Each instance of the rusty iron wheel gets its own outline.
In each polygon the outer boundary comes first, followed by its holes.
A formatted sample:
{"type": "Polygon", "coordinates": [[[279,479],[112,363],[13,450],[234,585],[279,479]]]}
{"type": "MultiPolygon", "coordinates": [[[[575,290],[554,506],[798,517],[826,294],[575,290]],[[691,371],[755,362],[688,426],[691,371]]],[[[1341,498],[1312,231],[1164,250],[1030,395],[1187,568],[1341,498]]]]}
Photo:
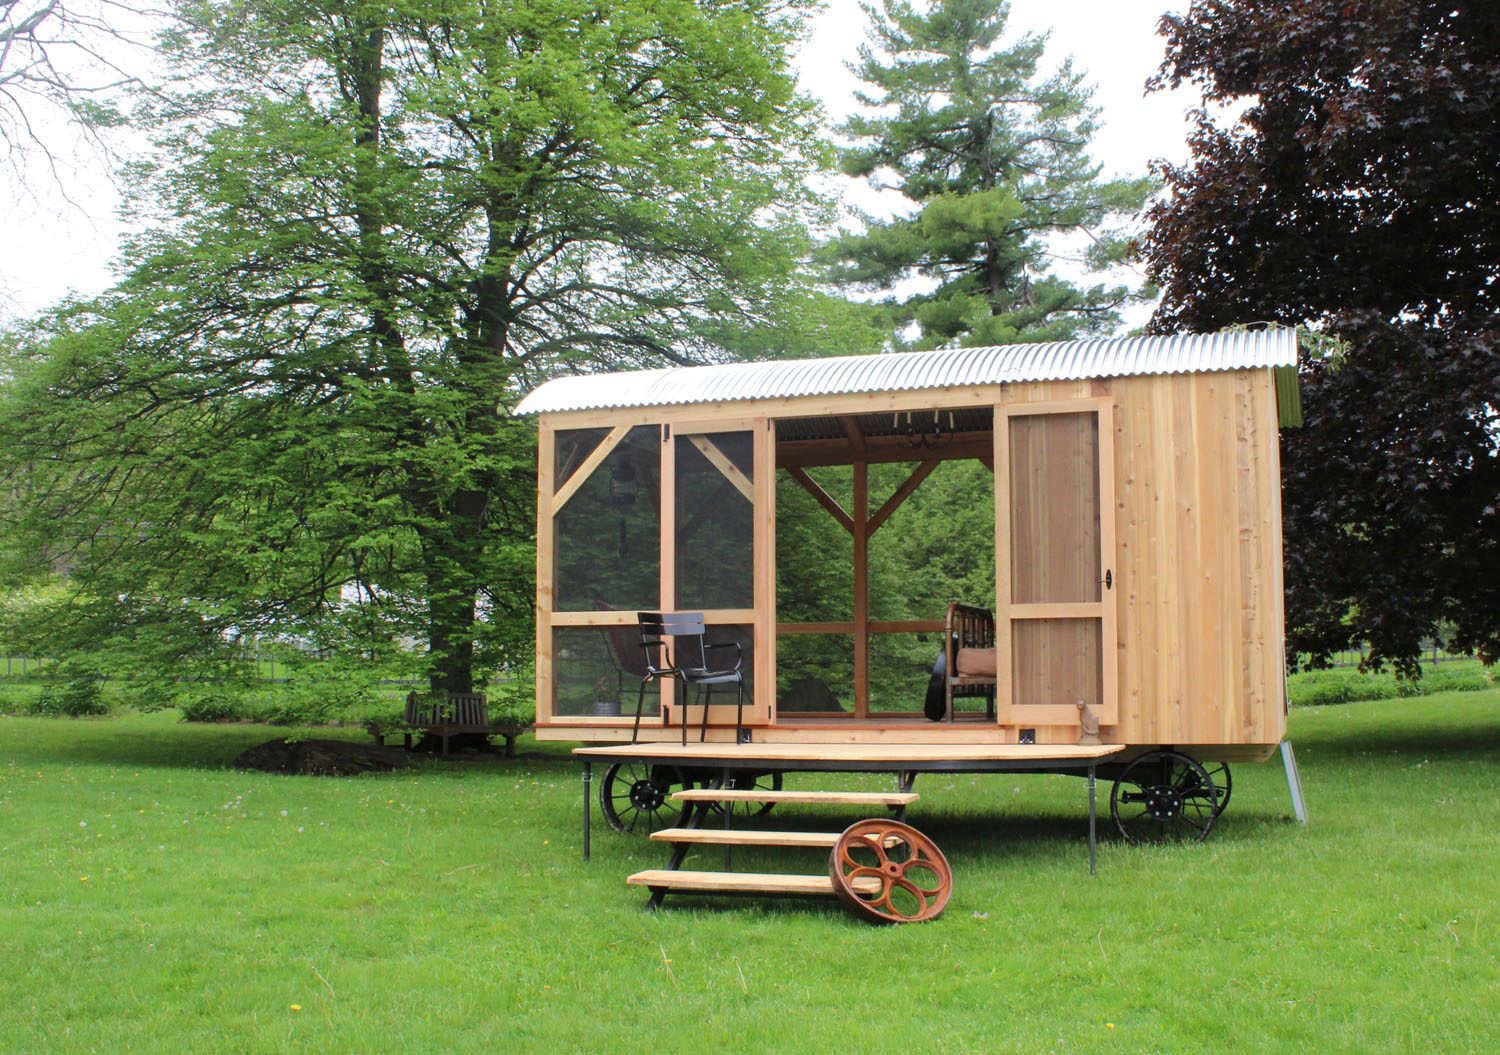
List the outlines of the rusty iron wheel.
{"type": "Polygon", "coordinates": [[[923,922],[936,918],[944,909],[952,893],[952,872],[944,855],[932,840],[911,826],[895,820],[875,818],[856,822],[844,831],[830,853],[829,870],[837,897],[858,917],[877,923],[923,922]]]}

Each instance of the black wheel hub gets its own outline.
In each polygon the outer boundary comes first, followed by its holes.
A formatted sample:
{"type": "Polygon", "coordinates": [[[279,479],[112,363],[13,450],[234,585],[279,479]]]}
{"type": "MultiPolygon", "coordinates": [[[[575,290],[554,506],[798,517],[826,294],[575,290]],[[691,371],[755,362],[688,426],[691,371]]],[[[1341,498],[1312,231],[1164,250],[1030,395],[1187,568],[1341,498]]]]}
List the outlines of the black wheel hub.
{"type": "Polygon", "coordinates": [[[1149,812],[1154,819],[1169,820],[1176,817],[1181,807],[1180,798],[1173,789],[1156,787],[1146,789],[1146,799],[1149,812]]]}
{"type": "Polygon", "coordinates": [[[629,793],[629,798],[633,807],[644,812],[650,812],[659,809],[666,800],[666,789],[659,786],[650,779],[640,779],[632,783],[629,793]]]}

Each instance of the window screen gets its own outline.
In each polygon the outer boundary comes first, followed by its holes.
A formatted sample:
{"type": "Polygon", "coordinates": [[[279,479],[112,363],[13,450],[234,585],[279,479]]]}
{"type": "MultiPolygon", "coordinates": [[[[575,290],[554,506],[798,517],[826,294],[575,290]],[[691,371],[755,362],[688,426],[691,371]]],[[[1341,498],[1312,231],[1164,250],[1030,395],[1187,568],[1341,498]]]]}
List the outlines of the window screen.
{"type": "Polygon", "coordinates": [[[559,611],[654,610],[660,606],[660,440],[657,426],[643,426],[632,429],[578,488],[555,517],[555,561],[554,608],[559,611]]]}
{"type": "Polygon", "coordinates": [[[752,608],[754,604],[753,493],[753,456],[752,433],[742,432],[675,436],[676,477],[675,494],[676,608],[689,610],[752,608]]]}

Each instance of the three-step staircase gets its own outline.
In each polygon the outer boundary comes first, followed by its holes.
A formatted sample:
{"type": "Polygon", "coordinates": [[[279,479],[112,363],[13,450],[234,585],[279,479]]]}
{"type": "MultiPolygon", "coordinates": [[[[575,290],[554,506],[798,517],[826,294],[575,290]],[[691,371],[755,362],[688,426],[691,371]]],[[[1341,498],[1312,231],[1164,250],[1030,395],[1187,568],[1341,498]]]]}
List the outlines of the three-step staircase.
{"type": "MultiPolygon", "coordinates": [[[[652,832],[652,840],[672,844],[673,854],[666,868],[645,870],[629,876],[626,883],[650,889],[649,907],[656,908],[669,891],[722,895],[791,896],[831,896],[836,892],[830,874],[797,874],[683,870],[681,866],[692,846],[715,845],[726,847],[726,869],[731,848],[738,846],[833,849],[842,832],[763,831],[702,826],[715,805],[730,804],[724,815],[727,825],[735,803],[844,805],[897,810],[898,816],[919,797],[916,792],[779,791],[748,789],[707,789],[678,790],[672,798],[690,803],[685,826],[652,832]]],[[[872,892],[880,888],[879,879],[855,880],[856,889],[872,892]]]]}

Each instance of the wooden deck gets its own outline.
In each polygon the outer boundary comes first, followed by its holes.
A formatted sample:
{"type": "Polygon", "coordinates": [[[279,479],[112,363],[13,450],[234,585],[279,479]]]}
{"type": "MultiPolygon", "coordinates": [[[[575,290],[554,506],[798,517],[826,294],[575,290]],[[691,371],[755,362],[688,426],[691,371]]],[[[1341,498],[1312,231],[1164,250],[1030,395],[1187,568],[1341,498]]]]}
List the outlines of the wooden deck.
{"type": "Polygon", "coordinates": [[[1126,750],[1126,744],[1079,745],[820,743],[688,743],[655,742],[575,748],[573,754],[583,761],[632,761],[732,769],[887,772],[999,772],[1032,769],[1087,769],[1126,750]]]}
{"type": "MultiPolygon", "coordinates": [[[[763,773],[779,771],[899,773],[899,796],[906,796],[919,772],[988,773],[1032,771],[1071,772],[1087,777],[1089,867],[1094,872],[1096,851],[1096,767],[1127,750],[1124,744],[1078,745],[827,743],[688,743],[658,742],[581,747],[573,750],[583,767],[583,858],[589,859],[592,765],[634,762],[720,772],[718,779],[728,785],[732,771],[763,773]]],[[[739,797],[733,788],[676,793],[689,799],[739,797]]],[[[746,792],[744,796],[763,799],[774,792],[746,792]]],[[[811,793],[787,792],[787,799],[811,793]]]]}

